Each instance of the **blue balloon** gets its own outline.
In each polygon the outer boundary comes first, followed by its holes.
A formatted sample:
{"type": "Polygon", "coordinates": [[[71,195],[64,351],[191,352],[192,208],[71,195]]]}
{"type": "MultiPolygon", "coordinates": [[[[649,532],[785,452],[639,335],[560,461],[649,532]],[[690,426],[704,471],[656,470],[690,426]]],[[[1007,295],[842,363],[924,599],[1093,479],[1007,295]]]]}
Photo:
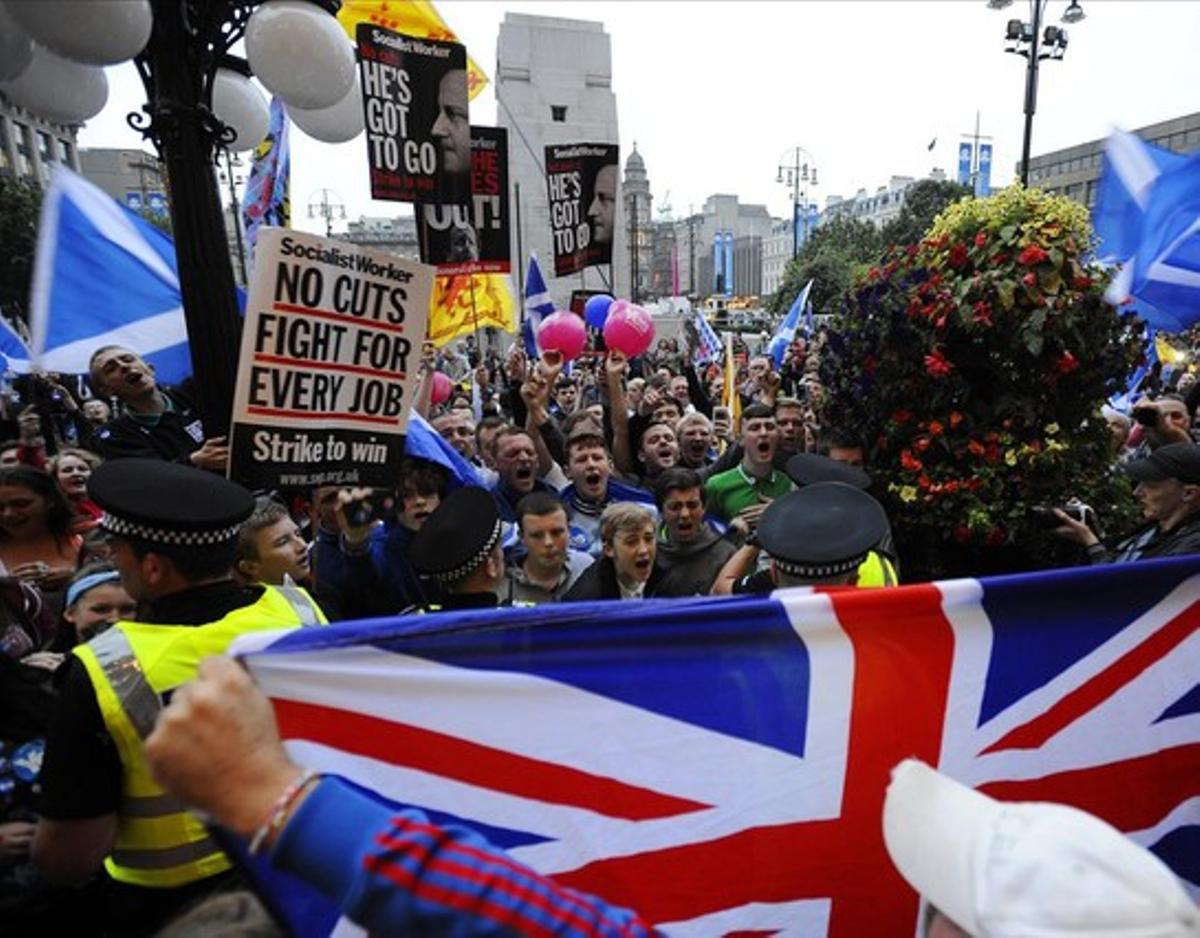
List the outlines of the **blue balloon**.
{"type": "Polygon", "coordinates": [[[598,294],[591,297],[586,301],[584,309],[584,317],[588,326],[598,330],[603,329],[608,316],[609,307],[614,301],[614,297],[604,294],[598,294]]]}

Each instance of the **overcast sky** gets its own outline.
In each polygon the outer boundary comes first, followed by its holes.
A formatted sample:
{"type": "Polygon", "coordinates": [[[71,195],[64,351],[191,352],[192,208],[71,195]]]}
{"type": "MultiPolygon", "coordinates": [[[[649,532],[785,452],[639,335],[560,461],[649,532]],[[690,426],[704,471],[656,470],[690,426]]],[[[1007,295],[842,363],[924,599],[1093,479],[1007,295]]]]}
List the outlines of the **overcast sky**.
{"type": "MultiPolygon", "coordinates": [[[[978,109],[982,133],[995,138],[994,183],[1009,181],[1021,148],[1024,59],[1003,52],[1005,22],[1030,16],[1027,0],[996,13],[981,0],[794,2],[494,2],[490,0],[441,0],[436,6],[490,77],[494,74],[499,25],[507,11],[602,21],[611,39],[623,162],[634,140],[645,159],[657,207],[668,193],[677,216],[716,192],[737,193],[746,202],[765,202],[775,215],[789,215],[789,195],[774,179],[783,152],[797,143],[811,151],[819,171],[818,200],[884,185],[892,174],[923,176],[935,165],[953,175],[960,136],[973,131],[978,109]]],[[[1113,125],[1130,129],[1200,110],[1200,3],[1195,0],[1081,0],[1087,19],[1069,28],[1070,43],[1063,62],[1044,62],[1033,140],[1034,155],[1104,136],[1113,125]]],[[[293,224],[317,231],[323,224],[306,216],[321,187],[333,190],[351,216],[408,214],[408,206],[369,199],[364,139],[337,146],[316,143],[293,128],[293,224]]],[[[80,134],[83,146],[139,146],[139,137],[125,125],[124,115],[145,101],[131,64],[110,70],[110,105],[80,134]]],[[[495,123],[495,101],[491,85],[472,104],[472,123],[495,123]]],[[[1048,0],[1048,21],[1057,25],[1068,0],[1048,0]]]]}

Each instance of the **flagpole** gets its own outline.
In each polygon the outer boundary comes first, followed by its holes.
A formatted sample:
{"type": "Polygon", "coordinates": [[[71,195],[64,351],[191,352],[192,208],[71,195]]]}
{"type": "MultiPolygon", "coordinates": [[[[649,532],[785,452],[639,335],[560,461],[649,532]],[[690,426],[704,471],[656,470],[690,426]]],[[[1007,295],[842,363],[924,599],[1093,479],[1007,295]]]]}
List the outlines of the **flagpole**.
{"type": "Polygon", "coordinates": [[[523,247],[520,190],[520,183],[514,183],[515,193],[514,199],[517,245],[517,264],[518,296],[521,300],[520,320],[517,327],[523,325],[525,317],[524,310],[524,299],[525,293],[523,259],[523,247]]]}

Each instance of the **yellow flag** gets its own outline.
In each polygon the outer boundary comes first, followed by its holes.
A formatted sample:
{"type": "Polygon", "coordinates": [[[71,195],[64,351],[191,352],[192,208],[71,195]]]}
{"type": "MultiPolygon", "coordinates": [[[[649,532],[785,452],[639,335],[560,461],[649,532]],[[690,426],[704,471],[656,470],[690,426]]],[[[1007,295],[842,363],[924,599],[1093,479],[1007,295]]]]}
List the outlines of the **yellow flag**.
{"type": "Polygon", "coordinates": [[[1172,365],[1177,363],[1181,359],[1181,355],[1176,348],[1160,335],[1156,334],[1154,338],[1157,357],[1164,365],[1172,365]]]}
{"type": "Polygon", "coordinates": [[[730,410],[731,426],[735,435],[740,432],[741,407],[740,394],[737,385],[737,365],[734,354],[732,333],[727,333],[725,337],[725,369],[723,399],[723,404],[730,410]]]}
{"type": "Polygon", "coordinates": [[[502,274],[436,276],[427,328],[427,339],[440,347],[459,336],[487,327],[493,327],[510,333],[515,330],[514,316],[515,304],[509,285],[509,277],[502,274]]]}
{"type": "MultiPolygon", "coordinates": [[[[339,21],[352,40],[356,39],[356,28],[361,23],[371,23],[403,34],[420,38],[459,42],[457,36],[447,25],[431,2],[427,0],[343,0],[338,16],[339,21]]],[[[488,83],[488,78],[479,66],[468,55],[468,97],[473,100],[488,83]]]]}

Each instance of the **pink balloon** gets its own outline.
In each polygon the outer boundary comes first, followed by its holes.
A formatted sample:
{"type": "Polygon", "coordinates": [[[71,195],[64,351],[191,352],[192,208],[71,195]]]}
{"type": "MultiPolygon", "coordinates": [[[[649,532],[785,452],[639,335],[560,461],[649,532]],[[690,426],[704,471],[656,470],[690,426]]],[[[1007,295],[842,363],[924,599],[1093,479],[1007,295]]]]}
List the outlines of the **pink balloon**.
{"type": "Polygon", "coordinates": [[[443,403],[449,400],[453,392],[454,385],[450,378],[442,372],[434,372],[432,380],[431,401],[434,405],[443,403]]]}
{"type": "Polygon", "coordinates": [[[584,320],[569,311],[559,310],[546,317],[542,322],[537,333],[537,339],[542,351],[558,351],[566,362],[577,358],[586,346],[587,336],[584,320]]]}
{"type": "Polygon", "coordinates": [[[641,307],[624,300],[618,300],[611,306],[603,331],[606,347],[622,352],[628,358],[632,358],[645,352],[653,342],[655,334],[653,319],[648,311],[641,307]]]}

